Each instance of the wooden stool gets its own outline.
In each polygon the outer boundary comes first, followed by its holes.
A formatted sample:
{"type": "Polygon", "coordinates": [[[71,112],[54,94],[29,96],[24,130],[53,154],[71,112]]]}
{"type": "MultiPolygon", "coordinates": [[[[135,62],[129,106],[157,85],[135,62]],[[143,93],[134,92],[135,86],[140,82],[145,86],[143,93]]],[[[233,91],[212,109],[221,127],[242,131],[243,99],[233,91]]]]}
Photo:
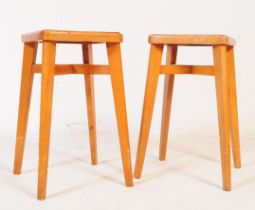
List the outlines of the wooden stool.
{"type": "Polygon", "coordinates": [[[140,130],[140,135],[135,170],[134,178],[140,178],[141,176],[148,139],[155,98],[156,91],[159,75],[165,74],[163,103],[159,158],[161,160],[165,160],[166,154],[170,115],[175,74],[194,74],[215,76],[217,99],[219,129],[220,137],[221,155],[223,182],[223,189],[227,191],[231,191],[231,171],[230,148],[230,134],[231,134],[234,165],[237,168],[241,168],[239,136],[236,88],[234,61],[234,48],[235,40],[227,36],[219,35],[150,35],[149,40],[151,47],[147,79],[144,100],[143,111],[140,130]],[[214,62],[213,66],[176,65],[175,66],[178,46],[210,46],[213,48],[214,62]],[[166,65],[161,65],[162,56],[164,45],[167,45],[167,52],[166,65]]]}
{"type": "Polygon", "coordinates": [[[46,195],[46,189],[50,136],[53,88],[54,80],[54,75],[77,74],[84,74],[86,95],[89,130],[91,157],[91,161],[93,165],[97,164],[96,127],[94,92],[94,80],[93,75],[96,74],[110,75],[112,84],[117,122],[118,126],[119,137],[125,180],[126,186],[132,186],[133,184],[130,150],[128,129],[126,109],[123,79],[120,42],[122,42],[122,34],[118,33],[102,32],[88,32],[68,31],[45,30],[23,35],[22,40],[24,43],[24,51],[23,66],[21,84],[18,121],[14,168],[14,174],[20,174],[21,172],[25,141],[29,109],[32,87],[34,73],[42,73],[41,86],[41,100],[40,123],[39,163],[38,176],[38,199],[45,199],[46,195]],[[81,44],[83,56],[83,64],[55,65],[56,43],[66,44],[64,43],[81,44]],[[92,45],[97,43],[106,43],[109,65],[94,65],[92,61],[92,45]],[[36,55],[38,43],[42,43],[43,48],[42,57],[42,64],[36,64],[36,55]]]}

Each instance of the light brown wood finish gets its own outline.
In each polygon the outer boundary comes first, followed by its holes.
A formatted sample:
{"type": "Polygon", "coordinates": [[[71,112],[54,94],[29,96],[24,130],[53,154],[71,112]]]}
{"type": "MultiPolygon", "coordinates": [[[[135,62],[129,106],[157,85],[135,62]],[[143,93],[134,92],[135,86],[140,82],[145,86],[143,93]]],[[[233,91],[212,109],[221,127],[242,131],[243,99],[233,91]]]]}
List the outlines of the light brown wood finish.
{"type": "Polygon", "coordinates": [[[233,46],[235,45],[235,39],[232,38],[228,36],[222,35],[196,35],[198,34],[192,35],[177,35],[159,34],[154,34],[149,36],[149,43],[156,44],[162,44],[175,45],[200,46],[224,45],[233,46]]]}
{"type": "MultiPolygon", "coordinates": [[[[78,64],[57,64],[55,67],[55,75],[77,74],[110,74],[109,67],[108,65],[98,65],[78,64]]],[[[161,65],[160,70],[160,74],[198,74],[202,75],[213,76],[214,74],[214,66],[201,66],[181,65],[161,65]]],[[[33,72],[36,73],[41,73],[42,71],[42,65],[38,64],[34,64],[33,67],[33,72]]]]}
{"type": "MultiPolygon", "coordinates": [[[[55,65],[55,75],[59,75],[74,74],[110,74],[109,67],[108,65],[98,65],[80,64],[59,64],[55,65]]],[[[32,68],[34,73],[41,73],[42,71],[42,65],[40,64],[34,64],[32,68]]]]}
{"type": "Polygon", "coordinates": [[[17,141],[16,145],[14,173],[19,174],[21,170],[27,122],[32,85],[33,77],[34,73],[42,73],[41,88],[41,102],[40,125],[39,159],[38,176],[38,190],[37,197],[41,200],[45,199],[46,195],[47,177],[49,153],[52,103],[54,80],[54,75],[80,74],[84,75],[87,107],[91,155],[91,161],[93,165],[97,163],[96,126],[95,101],[94,90],[94,81],[93,74],[99,74],[110,75],[111,79],[118,127],[120,146],[121,152],[126,186],[133,186],[133,181],[131,159],[126,109],[123,77],[122,69],[120,43],[122,40],[122,34],[113,32],[85,32],[45,30],[23,35],[23,40],[25,44],[20,99],[18,126],[17,131],[17,141]],[[83,64],[73,64],[55,65],[56,43],[73,44],[82,44],[83,64]],[[109,65],[97,65],[93,64],[92,53],[92,43],[106,43],[109,63],[109,65]],[[42,43],[43,47],[42,60],[42,64],[35,64],[36,51],[38,43],[42,43]]]}
{"type": "Polygon", "coordinates": [[[52,110],[53,87],[54,83],[54,75],[55,61],[56,43],[52,42],[43,42],[42,66],[41,92],[41,102],[40,123],[39,158],[38,181],[38,199],[41,200],[45,199],[46,195],[47,176],[48,168],[49,147],[50,143],[51,116],[52,110]]]}
{"type": "Polygon", "coordinates": [[[235,74],[234,53],[234,48],[232,47],[228,47],[227,53],[228,65],[229,92],[230,110],[230,131],[232,143],[232,151],[233,155],[234,165],[236,168],[240,168],[241,166],[240,144],[239,135],[238,114],[237,102],[236,81],[235,74]]]}
{"type": "Polygon", "coordinates": [[[117,121],[119,138],[122,160],[126,186],[133,186],[133,179],[132,170],[131,157],[129,139],[128,123],[127,118],[126,105],[125,98],[124,83],[122,70],[121,49],[119,43],[107,43],[106,45],[107,49],[108,59],[110,71],[112,87],[115,106],[116,117],[117,121]]]}
{"type": "MultiPolygon", "coordinates": [[[[170,115],[172,103],[172,99],[174,84],[174,77],[176,77],[172,74],[169,74],[165,75],[164,85],[163,104],[162,112],[161,131],[160,140],[159,159],[161,160],[165,160],[166,156],[167,145],[168,139],[168,135],[170,119],[170,115]]],[[[167,48],[166,61],[166,65],[174,64],[176,63],[177,53],[177,47],[175,46],[168,46],[167,48]]]]}
{"type": "Polygon", "coordinates": [[[121,34],[117,32],[93,32],[75,31],[55,30],[51,30],[45,29],[47,30],[38,31],[30,33],[24,34],[22,37],[22,41],[24,42],[53,41],[59,43],[85,43],[83,42],[90,43],[88,42],[94,43],[111,42],[111,43],[115,42],[118,43],[123,41],[123,39],[122,34],[121,34]]]}
{"type": "Polygon", "coordinates": [[[21,86],[20,90],[19,109],[17,128],[16,139],[15,159],[14,162],[14,174],[20,174],[21,172],[23,159],[25,142],[27,127],[29,111],[32,88],[34,74],[32,70],[32,65],[36,62],[37,44],[38,43],[25,43],[24,45],[23,64],[22,71],[21,86]]]}
{"type": "Polygon", "coordinates": [[[230,133],[232,141],[232,150],[235,168],[240,168],[241,166],[238,117],[237,102],[234,57],[234,49],[235,39],[222,35],[152,35],[148,38],[151,45],[151,50],[149,62],[149,70],[147,78],[140,133],[137,155],[135,170],[135,178],[140,178],[143,166],[145,153],[147,144],[153,108],[158,77],[161,74],[165,75],[164,93],[162,117],[159,159],[164,161],[166,157],[167,141],[170,118],[171,104],[173,91],[174,75],[179,74],[206,75],[215,77],[217,100],[220,141],[223,183],[223,189],[227,191],[231,191],[231,172],[230,133]],[[175,65],[176,54],[175,49],[182,45],[191,46],[209,46],[213,48],[214,58],[214,66],[183,65],[175,65]],[[162,50],[155,50],[155,46],[161,46],[163,50],[163,45],[168,45],[168,54],[172,51],[173,56],[166,55],[168,59],[166,65],[160,65],[162,50]],[[173,47],[171,51],[169,45],[173,47]]]}
{"type": "Polygon", "coordinates": [[[144,99],[143,110],[141,122],[140,133],[137,153],[134,177],[136,178],[140,178],[141,176],[144,160],[145,155],[148,141],[149,133],[153,111],[158,81],[159,76],[160,72],[160,66],[162,58],[163,49],[163,45],[156,45],[152,44],[151,46],[149,62],[147,77],[145,92],[144,99]]]}
{"type": "MultiPolygon", "coordinates": [[[[94,76],[92,75],[86,74],[84,75],[85,85],[86,98],[87,106],[88,123],[89,131],[90,143],[91,157],[91,161],[92,165],[96,165],[97,163],[97,146],[96,127],[96,120],[95,105],[94,86],[94,76]]],[[[84,43],[83,45],[82,43],[83,62],[86,64],[93,64],[92,44],[88,44],[84,43]]]]}
{"type": "Polygon", "coordinates": [[[223,183],[223,189],[227,191],[231,191],[231,175],[230,142],[230,126],[229,98],[229,93],[228,86],[229,88],[228,82],[229,84],[228,77],[227,52],[227,46],[218,46],[213,48],[214,54],[215,75],[216,87],[217,102],[218,110],[218,114],[219,128],[220,136],[221,158],[222,165],[223,183]]]}
{"type": "Polygon", "coordinates": [[[191,74],[198,75],[196,74],[203,75],[211,76],[215,75],[214,70],[214,66],[199,66],[193,65],[195,66],[187,65],[161,65],[160,72],[160,74],[191,74]]]}

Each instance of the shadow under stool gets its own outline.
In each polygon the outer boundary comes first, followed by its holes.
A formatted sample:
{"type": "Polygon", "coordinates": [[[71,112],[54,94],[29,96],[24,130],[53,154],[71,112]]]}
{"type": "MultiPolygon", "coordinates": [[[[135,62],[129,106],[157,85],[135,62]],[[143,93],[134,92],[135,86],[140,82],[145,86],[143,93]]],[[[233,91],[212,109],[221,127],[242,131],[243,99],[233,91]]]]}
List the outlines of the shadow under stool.
{"type": "Polygon", "coordinates": [[[182,74],[193,74],[213,76],[215,78],[217,101],[221,156],[223,183],[223,188],[226,192],[231,190],[231,155],[230,148],[232,145],[232,150],[234,162],[234,166],[239,169],[241,165],[239,135],[238,117],[234,58],[234,51],[235,39],[222,35],[152,35],[148,37],[151,46],[150,53],[148,70],[141,123],[134,178],[140,178],[141,176],[146,151],[154,104],[159,75],[165,75],[161,128],[159,158],[161,160],[165,160],[166,156],[171,107],[175,75],[182,74]],[[210,66],[184,65],[176,65],[177,50],[179,46],[208,46],[213,48],[214,65],[210,66]],[[161,63],[164,45],[167,49],[166,64],[162,65],[161,63]]]}
{"type": "Polygon", "coordinates": [[[23,67],[22,72],[19,107],[14,167],[14,174],[20,174],[21,172],[24,149],[28,118],[30,101],[34,74],[39,72],[42,76],[41,85],[40,131],[39,151],[38,186],[38,192],[37,196],[40,200],[45,199],[46,195],[47,174],[50,138],[52,102],[54,79],[54,75],[79,74],[84,75],[89,129],[91,156],[91,161],[93,165],[97,164],[96,126],[94,90],[94,74],[110,75],[114,100],[122,159],[125,181],[126,186],[133,186],[133,182],[130,150],[128,128],[125,99],[120,44],[123,39],[122,34],[115,32],[87,32],[71,31],[49,30],[45,30],[23,35],[22,40],[24,43],[23,67]],[[82,45],[83,64],[75,64],[55,65],[56,44],[78,44],[82,45]],[[99,65],[93,64],[92,51],[92,44],[99,44],[97,43],[106,44],[109,65],[99,65]],[[42,43],[42,64],[36,64],[36,56],[38,43],[42,43]]]}

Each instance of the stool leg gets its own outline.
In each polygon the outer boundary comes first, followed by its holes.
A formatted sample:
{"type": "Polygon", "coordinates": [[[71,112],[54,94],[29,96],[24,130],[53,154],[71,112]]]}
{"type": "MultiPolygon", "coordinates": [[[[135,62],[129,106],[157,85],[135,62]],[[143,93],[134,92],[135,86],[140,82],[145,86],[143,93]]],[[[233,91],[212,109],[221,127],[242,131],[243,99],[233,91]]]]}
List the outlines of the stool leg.
{"type": "Polygon", "coordinates": [[[141,122],[140,133],[137,153],[135,169],[134,177],[136,178],[140,178],[141,176],[144,160],[146,150],[148,141],[149,133],[151,122],[157,87],[159,75],[160,73],[160,68],[162,57],[163,49],[163,45],[156,45],[152,44],[151,47],[150,54],[148,71],[145,91],[143,109],[142,117],[141,122]]]}
{"type": "Polygon", "coordinates": [[[217,98],[218,114],[219,128],[220,136],[221,158],[222,165],[223,183],[223,188],[226,192],[231,190],[231,170],[230,147],[230,138],[229,133],[230,129],[229,124],[230,126],[229,111],[229,97],[228,86],[227,53],[227,46],[214,46],[214,58],[215,72],[216,90],[217,98]]]}
{"type": "MultiPolygon", "coordinates": [[[[162,113],[161,127],[160,144],[159,156],[159,160],[165,160],[166,158],[166,154],[168,138],[169,125],[170,121],[170,115],[172,102],[172,98],[174,85],[174,75],[165,75],[164,86],[163,104],[162,113]]],[[[176,62],[177,51],[177,47],[175,46],[168,46],[167,49],[166,65],[175,64],[176,62]]]]}
{"type": "Polygon", "coordinates": [[[41,91],[41,101],[40,124],[40,131],[39,154],[39,158],[38,181],[38,199],[41,200],[45,199],[46,195],[47,176],[48,166],[49,149],[50,137],[51,119],[52,105],[53,90],[54,80],[55,62],[55,58],[56,44],[51,42],[43,42],[42,68],[41,91]]]}
{"type": "Polygon", "coordinates": [[[119,137],[121,152],[126,186],[133,186],[133,182],[132,169],[130,149],[129,138],[127,118],[126,109],[125,96],[124,89],[124,85],[122,69],[121,53],[120,44],[111,43],[107,43],[107,49],[109,64],[113,93],[114,99],[116,116],[117,120],[119,137]]]}
{"type": "MultiPolygon", "coordinates": [[[[91,161],[92,165],[96,165],[97,163],[97,149],[96,130],[96,122],[95,105],[94,86],[94,77],[93,75],[85,74],[84,78],[85,80],[85,89],[86,93],[87,111],[88,118],[89,132],[90,144],[91,156],[91,161]]],[[[83,55],[83,62],[86,64],[92,64],[93,62],[92,48],[92,44],[83,43],[82,47],[83,55]]]]}
{"type": "Polygon", "coordinates": [[[14,174],[20,174],[21,172],[23,159],[25,142],[26,134],[28,119],[30,103],[34,73],[32,71],[32,66],[36,61],[37,43],[25,43],[24,46],[23,64],[22,71],[21,86],[20,90],[19,109],[18,120],[16,138],[15,159],[14,162],[14,174]]]}
{"type": "Polygon", "coordinates": [[[230,110],[230,131],[232,142],[232,150],[234,162],[234,166],[239,169],[241,166],[240,148],[239,135],[238,115],[237,101],[236,84],[235,73],[234,54],[234,48],[230,47],[227,52],[228,60],[229,83],[229,90],[230,110]]]}

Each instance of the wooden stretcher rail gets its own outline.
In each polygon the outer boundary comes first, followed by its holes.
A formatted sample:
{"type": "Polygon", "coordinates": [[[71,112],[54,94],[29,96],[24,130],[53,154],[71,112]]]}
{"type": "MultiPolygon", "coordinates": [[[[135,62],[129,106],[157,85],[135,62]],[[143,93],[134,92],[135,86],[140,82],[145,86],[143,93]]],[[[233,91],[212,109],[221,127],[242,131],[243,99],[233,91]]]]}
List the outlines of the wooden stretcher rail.
{"type": "MultiPolygon", "coordinates": [[[[108,65],[99,65],[81,64],[66,64],[62,65],[62,64],[60,65],[55,65],[55,75],[75,74],[110,74],[109,68],[108,65]]],[[[42,65],[40,64],[34,64],[32,68],[34,73],[41,73],[42,71],[42,65]]]]}
{"type": "Polygon", "coordinates": [[[214,68],[214,66],[202,66],[184,65],[161,65],[160,72],[162,74],[193,74],[206,75],[211,76],[215,75],[214,68]]]}

